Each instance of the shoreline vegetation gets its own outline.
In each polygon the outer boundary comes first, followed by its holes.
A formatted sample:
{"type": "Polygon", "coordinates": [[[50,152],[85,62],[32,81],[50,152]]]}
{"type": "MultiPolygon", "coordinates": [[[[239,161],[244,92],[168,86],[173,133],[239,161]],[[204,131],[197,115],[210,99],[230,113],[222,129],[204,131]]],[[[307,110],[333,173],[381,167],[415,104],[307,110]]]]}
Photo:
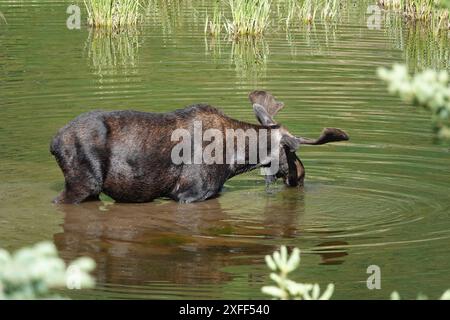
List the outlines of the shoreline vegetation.
{"type": "Polygon", "coordinates": [[[403,101],[413,105],[422,107],[431,112],[431,118],[434,131],[439,139],[446,140],[450,140],[450,91],[449,76],[446,71],[425,70],[412,76],[408,73],[407,67],[403,65],[395,65],[391,70],[384,68],[379,68],[377,72],[379,77],[387,83],[389,93],[398,95],[403,101]]]}
{"type": "Polygon", "coordinates": [[[11,253],[0,247],[0,300],[25,300],[48,299],[67,299],[55,293],[59,289],[87,289],[95,287],[95,279],[91,274],[97,265],[91,257],[81,257],[68,264],[60,258],[56,246],[50,241],[45,241],[35,244],[30,247],[25,247],[11,253]]]}
{"type": "Polygon", "coordinates": [[[214,9],[212,15],[206,14],[205,29],[205,33],[215,37],[224,31],[227,35],[234,38],[244,36],[261,36],[269,29],[271,25],[285,25],[287,29],[298,24],[308,25],[312,24],[319,18],[323,21],[332,21],[337,17],[341,7],[345,1],[333,0],[258,0],[215,0],[214,9]],[[227,19],[227,12],[230,12],[230,17],[227,19]]]}
{"type": "Polygon", "coordinates": [[[90,27],[97,28],[103,27],[110,28],[115,30],[138,25],[144,18],[142,2],[138,0],[84,0],[85,7],[88,15],[87,23],[90,27]]]}
{"type": "MultiPolygon", "coordinates": [[[[193,1],[187,1],[182,4],[169,0],[164,3],[158,0],[83,0],[88,17],[87,25],[93,28],[109,28],[115,30],[130,28],[140,25],[151,13],[161,11],[161,7],[165,7],[165,11],[176,10],[181,6],[189,8],[204,21],[204,33],[215,37],[223,33],[231,37],[254,36],[262,36],[274,26],[283,26],[287,29],[297,26],[314,24],[316,22],[329,22],[339,20],[343,7],[351,5],[349,0],[215,0],[211,11],[200,9],[205,4],[200,1],[199,6],[194,5],[193,1]]],[[[407,22],[418,23],[431,27],[435,33],[450,30],[450,21],[449,16],[450,0],[375,0],[363,2],[368,5],[375,4],[387,12],[394,12],[404,18],[407,22]]],[[[166,19],[171,19],[170,15],[166,15],[166,19]]]]}
{"type": "Polygon", "coordinates": [[[450,22],[449,18],[450,0],[377,0],[377,4],[382,8],[388,11],[394,11],[402,15],[408,22],[415,23],[421,23],[429,26],[437,33],[450,30],[450,22]]]}

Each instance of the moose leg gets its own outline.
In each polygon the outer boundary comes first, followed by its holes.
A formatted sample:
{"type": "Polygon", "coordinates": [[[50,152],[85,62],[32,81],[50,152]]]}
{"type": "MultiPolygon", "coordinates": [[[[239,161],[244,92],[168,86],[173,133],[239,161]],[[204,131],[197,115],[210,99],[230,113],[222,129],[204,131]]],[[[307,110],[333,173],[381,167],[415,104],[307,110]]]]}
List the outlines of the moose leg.
{"type": "MultiPolygon", "coordinates": [[[[79,176],[74,176],[65,173],[65,188],[58,197],[54,199],[54,203],[63,204],[76,204],[85,201],[99,200],[99,195],[101,191],[101,182],[96,179],[88,170],[84,172],[79,172],[79,176]]],[[[77,171],[84,170],[88,168],[79,168],[77,171]]]]}
{"type": "Polygon", "coordinates": [[[189,203],[206,200],[215,197],[220,191],[226,179],[225,170],[217,169],[217,167],[192,164],[193,165],[185,165],[179,180],[171,194],[171,198],[182,203],[189,203]]]}
{"type": "Polygon", "coordinates": [[[66,186],[65,190],[64,190],[52,201],[56,204],[77,204],[82,202],[85,201],[93,200],[97,198],[98,199],[96,196],[90,196],[90,192],[89,189],[83,189],[79,188],[75,189],[71,187],[66,186]]]}
{"type": "Polygon", "coordinates": [[[100,201],[100,194],[95,194],[97,195],[92,195],[88,197],[84,200],[85,202],[92,201],[100,201]]]}
{"type": "Polygon", "coordinates": [[[187,191],[181,193],[177,195],[177,200],[181,203],[190,203],[194,202],[203,201],[213,197],[217,195],[218,192],[215,190],[185,190],[187,191]]]}
{"type": "Polygon", "coordinates": [[[179,182],[178,182],[172,195],[173,199],[181,203],[189,203],[201,201],[205,200],[214,196],[218,193],[218,189],[214,186],[209,185],[199,178],[189,179],[190,180],[183,179],[179,182]]]}
{"type": "Polygon", "coordinates": [[[62,152],[58,152],[55,156],[65,178],[65,189],[53,201],[54,203],[67,204],[74,204],[86,201],[98,200],[103,187],[103,176],[101,168],[101,159],[95,154],[94,150],[89,148],[85,149],[78,144],[73,148],[67,148],[62,152]]]}

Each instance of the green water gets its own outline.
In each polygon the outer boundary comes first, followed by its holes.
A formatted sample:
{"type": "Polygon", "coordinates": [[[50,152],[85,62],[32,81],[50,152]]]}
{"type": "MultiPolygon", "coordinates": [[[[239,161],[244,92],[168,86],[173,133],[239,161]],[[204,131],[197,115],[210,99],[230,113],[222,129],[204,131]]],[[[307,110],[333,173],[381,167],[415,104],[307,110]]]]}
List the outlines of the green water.
{"type": "Polygon", "coordinates": [[[70,260],[84,254],[96,259],[98,287],[94,290],[64,293],[74,298],[263,298],[259,288],[270,281],[262,258],[282,244],[299,247],[303,251],[301,268],[292,278],[306,282],[336,283],[335,299],[385,299],[396,289],[405,297],[414,298],[419,291],[435,298],[450,286],[450,196],[450,155],[448,146],[434,142],[429,115],[424,111],[407,106],[389,95],[375,74],[377,67],[406,61],[413,70],[429,66],[448,69],[449,46],[445,41],[433,42],[425,31],[406,27],[397,16],[387,17],[380,30],[367,28],[366,1],[347,7],[336,26],[317,23],[314,27],[295,28],[288,33],[275,27],[261,41],[233,43],[221,38],[214,40],[204,37],[202,13],[206,7],[203,1],[169,1],[172,6],[152,11],[140,31],[120,35],[90,34],[88,29],[68,30],[65,23],[67,2],[0,1],[0,9],[9,24],[0,23],[0,246],[11,250],[43,240],[53,240],[63,258],[70,260]],[[219,198],[196,204],[182,205],[166,200],[147,204],[115,204],[104,207],[101,202],[59,207],[50,203],[63,187],[63,177],[49,151],[49,141],[58,129],[80,113],[95,109],[117,110],[168,111],[194,103],[205,102],[218,106],[228,115],[247,121],[255,121],[246,95],[256,88],[271,90],[286,106],[276,119],[297,135],[316,137],[324,126],[339,127],[349,132],[351,140],[345,143],[303,148],[298,153],[308,170],[305,189],[286,189],[281,183],[266,190],[263,179],[255,172],[237,177],[228,182],[219,198]],[[368,290],[366,269],[370,264],[381,267],[382,290],[368,290]]]}

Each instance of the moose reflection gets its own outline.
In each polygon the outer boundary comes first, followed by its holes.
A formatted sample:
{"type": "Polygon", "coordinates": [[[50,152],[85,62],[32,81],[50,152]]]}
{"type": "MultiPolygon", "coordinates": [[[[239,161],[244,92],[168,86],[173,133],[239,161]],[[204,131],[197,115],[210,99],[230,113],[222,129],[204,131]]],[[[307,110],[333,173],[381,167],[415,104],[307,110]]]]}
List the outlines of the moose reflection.
{"type": "Polygon", "coordinates": [[[236,197],[248,198],[248,195],[237,195],[231,198],[227,197],[182,206],[170,201],[161,201],[144,204],[113,204],[106,207],[107,211],[100,210],[98,202],[87,202],[77,206],[63,205],[58,207],[64,214],[63,232],[54,235],[54,241],[60,252],[61,256],[68,260],[85,255],[93,257],[97,263],[96,277],[100,283],[141,284],[145,282],[167,281],[180,284],[215,283],[231,280],[231,275],[221,270],[226,266],[258,263],[262,264],[264,255],[272,252],[277,246],[271,244],[270,240],[276,238],[297,238],[303,215],[304,205],[302,193],[294,192],[283,195],[283,203],[261,192],[262,196],[254,195],[255,201],[245,206],[235,206],[236,197]]]}

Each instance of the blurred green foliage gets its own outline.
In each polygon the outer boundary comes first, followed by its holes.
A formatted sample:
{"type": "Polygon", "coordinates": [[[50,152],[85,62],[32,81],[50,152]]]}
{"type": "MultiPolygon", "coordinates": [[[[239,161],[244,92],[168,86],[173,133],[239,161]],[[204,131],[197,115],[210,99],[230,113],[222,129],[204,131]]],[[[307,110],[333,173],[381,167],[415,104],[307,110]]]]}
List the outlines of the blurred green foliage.
{"type": "Polygon", "coordinates": [[[445,8],[450,9],[450,0],[435,0],[434,2],[435,6],[439,7],[440,8],[445,8]]]}
{"type": "MultiPolygon", "coordinates": [[[[450,289],[446,290],[439,299],[440,300],[450,300],[450,289]]],[[[393,291],[391,295],[391,300],[401,300],[401,298],[398,292],[397,291],[393,291]]],[[[427,300],[428,298],[428,297],[422,294],[420,294],[417,296],[417,300],[427,300]]]]}
{"type": "Polygon", "coordinates": [[[93,27],[105,27],[115,29],[120,29],[129,26],[135,26],[143,19],[143,7],[139,0],[83,0],[88,14],[88,24],[93,27]]]}
{"type": "Polygon", "coordinates": [[[443,139],[450,140],[450,95],[449,76],[446,71],[425,70],[412,76],[408,73],[407,67],[403,65],[394,65],[393,69],[379,68],[378,73],[380,78],[388,83],[388,89],[390,93],[399,95],[402,100],[411,104],[424,107],[426,109],[431,111],[433,127],[439,139],[443,139]]]}
{"type": "Polygon", "coordinates": [[[276,286],[265,286],[262,288],[262,292],[273,297],[273,298],[287,300],[285,299],[306,300],[329,300],[333,294],[334,288],[334,284],[329,284],[327,288],[323,294],[320,294],[320,288],[318,284],[306,284],[296,282],[288,278],[289,273],[290,273],[298,268],[300,264],[300,250],[295,247],[289,257],[286,246],[282,246],[280,251],[275,251],[272,256],[268,255],[265,258],[267,266],[273,271],[270,275],[270,278],[275,282],[276,286]]]}
{"type": "Polygon", "coordinates": [[[62,297],[52,294],[51,289],[67,288],[71,289],[92,288],[95,284],[94,278],[89,274],[95,267],[95,263],[93,259],[85,257],[80,258],[74,261],[67,266],[63,260],[59,258],[57,250],[53,243],[49,242],[41,242],[31,247],[27,247],[20,249],[12,254],[3,249],[0,249],[0,300],[7,299],[57,299],[62,297]]]}

